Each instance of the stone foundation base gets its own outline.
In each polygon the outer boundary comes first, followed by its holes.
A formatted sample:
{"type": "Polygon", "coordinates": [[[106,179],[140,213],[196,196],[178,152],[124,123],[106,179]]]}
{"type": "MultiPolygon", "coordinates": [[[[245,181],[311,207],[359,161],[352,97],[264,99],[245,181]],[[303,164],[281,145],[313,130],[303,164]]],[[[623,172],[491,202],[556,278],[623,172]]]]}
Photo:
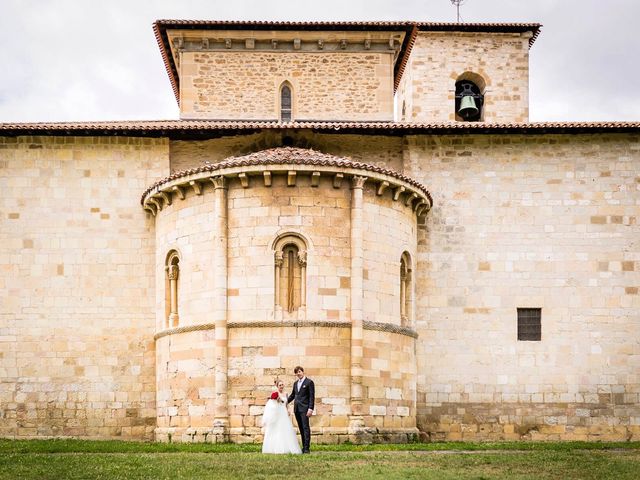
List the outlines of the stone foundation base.
{"type": "MultiPolygon", "coordinates": [[[[359,444],[382,443],[407,443],[417,441],[419,437],[419,432],[416,428],[387,430],[362,428],[358,431],[342,428],[326,428],[321,431],[312,432],[311,444],[335,444],[348,443],[359,444]]],[[[221,443],[228,442],[240,444],[255,443],[262,443],[263,439],[262,432],[241,432],[234,429],[228,434],[223,435],[215,432],[213,428],[156,428],[155,433],[156,442],[175,443],[221,443]]]]}

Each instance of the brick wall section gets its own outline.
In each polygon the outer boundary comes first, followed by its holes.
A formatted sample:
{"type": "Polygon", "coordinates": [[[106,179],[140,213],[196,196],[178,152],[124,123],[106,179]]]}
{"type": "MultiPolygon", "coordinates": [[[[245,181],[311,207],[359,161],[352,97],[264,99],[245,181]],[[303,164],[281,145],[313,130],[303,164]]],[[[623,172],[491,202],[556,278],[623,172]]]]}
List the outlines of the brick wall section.
{"type": "Polygon", "coordinates": [[[0,383],[0,437],[78,436],[104,438],[152,439],[155,422],[155,387],[153,327],[154,254],[153,223],[139,207],[139,196],[144,187],[165,175],[169,170],[168,141],[130,138],[17,137],[0,139],[0,183],[3,193],[0,203],[0,237],[3,246],[0,255],[0,383]]]}
{"type": "Polygon", "coordinates": [[[418,276],[418,426],[436,439],[490,439],[505,438],[622,440],[640,435],[640,345],[640,325],[634,320],[640,317],[640,250],[639,246],[640,164],[640,136],[614,135],[541,136],[471,136],[410,139],[406,169],[432,189],[435,205],[419,235],[418,276]],[[517,307],[542,307],[542,342],[517,342],[517,307]]]}
{"type": "Polygon", "coordinates": [[[481,76],[486,83],[484,121],[491,122],[528,122],[529,68],[528,64],[529,52],[528,37],[519,34],[477,33],[470,34],[458,33],[419,32],[397,94],[396,115],[398,120],[412,122],[438,122],[455,121],[454,102],[455,82],[464,72],[472,72],[481,76]],[[405,116],[401,115],[403,102],[405,103],[405,116]]]}
{"type": "Polygon", "coordinates": [[[279,120],[279,89],[285,80],[293,86],[293,119],[298,120],[393,120],[393,74],[392,55],[385,53],[328,53],[244,52],[183,52],[181,56],[181,118],[279,120]]]}

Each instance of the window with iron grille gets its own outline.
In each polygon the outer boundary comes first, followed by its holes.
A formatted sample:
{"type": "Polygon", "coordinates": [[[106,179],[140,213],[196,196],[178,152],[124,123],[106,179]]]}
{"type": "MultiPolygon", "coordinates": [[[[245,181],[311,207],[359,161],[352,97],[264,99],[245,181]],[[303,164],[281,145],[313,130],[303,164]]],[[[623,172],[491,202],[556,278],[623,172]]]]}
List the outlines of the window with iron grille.
{"type": "Polygon", "coordinates": [[[517,335],[518,341],[541,341],[541,308],[517,308],[518,322],[518,331],[517,335]]]}

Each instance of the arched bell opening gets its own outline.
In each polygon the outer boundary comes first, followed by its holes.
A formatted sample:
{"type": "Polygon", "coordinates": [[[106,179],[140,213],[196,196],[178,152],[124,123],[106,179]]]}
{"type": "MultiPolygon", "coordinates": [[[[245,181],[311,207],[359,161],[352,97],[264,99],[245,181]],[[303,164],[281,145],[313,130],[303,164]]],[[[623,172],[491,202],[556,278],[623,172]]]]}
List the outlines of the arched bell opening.
{"type": "Polygon", "coordinates": [[[485,83],[484,79],[478,75],[470,72],[466,72],[459,77],[455,84],[455,102],[454,109],[456,121],[464,121],[468,122],[483,121],[484,117],[485,83]]]}

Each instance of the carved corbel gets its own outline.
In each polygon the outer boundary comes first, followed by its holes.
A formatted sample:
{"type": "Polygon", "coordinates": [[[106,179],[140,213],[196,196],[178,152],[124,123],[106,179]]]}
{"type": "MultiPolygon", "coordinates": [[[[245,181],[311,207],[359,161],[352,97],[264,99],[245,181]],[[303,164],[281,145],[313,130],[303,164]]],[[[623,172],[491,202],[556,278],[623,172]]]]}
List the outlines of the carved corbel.
{"type": "Polygon", "coordinates": [[[157,212],[162,211],[162,202],[157,200],[156,198],[149,198],[149,203],[153,203],[151,204],[155,205],[156,209],[157,212]]]}
{"type": "Polygon", "coordinates": [[[157,193],[156,196],[159,196],[164,202],[164,206],[168,206],[171,205],[172,201],[171,194],[163,191],[157,193]]]}
{"type": "Polygon", "coordinates": [[[272,49],[277,49],[278,47],[278,40],[276,39],[272,39],[271,42],[272,49]]]}
{"type": "Polygon", "coordinates": [[[288,171],[287,178],[287,185],[290,186],[295,186],[296,184],[296,175],[297,177],[296,171],[288,171]]]}
{"type": "Polygon", "coordinates": [[[254,49],[255,47],[255,39],[253,38],[249,38],[245,39],[245,48],[248,49],[254,49]]]}
{"type": "Polygon", "coordinates": [[[266,187],[270,187],[272,184],[272,177],[271,172],[267,171],[264,171],[263,173],[264,185],[266,187]]]}
{"type": "Polygon", "coordinates": [[[238,176],[242,187],[244,188],[248,188],[249,186],[249,177],[245,174],[247,173],[240,173],[238,176]]]}
{"type": "Polygon", "coordinates": [[[204,50],[209,49],[209,39],[207,38],[203,38],[202,41],[201,48],[204,50]]]}
{"type": "Polygon", "coordinates": [[[320,39],[319,39],[317,43],[318,47],[319,50],[323,50],[324,48],[324,40],[320,39]]]}
{"type": "Polygon", "coordinates": [[[227,49],[231,49],[232,47],[232,40],[229,38],[227,38],[224,40],[225,44],[225,48],[227,49]]]}
{"type": "Polygon", "coordinates": [[[405,187],[401,186],[398,186],[398,187],[394,189],[393,198],[394,201],[397,201],[402,193],[405,191],[405,187]]]}
{"type": "Polygon", "coordinates": [[[389,187],[389,182],[385,181],[384,181],[380,183],[377,189],[376,194],[379,196],[383,195],[384,191],[389,187]]]}
{"type": "Polygon", "coordinates": [[[148,203],[145,203],[144,208],[144,209],[150,212],[155,218],[156,214],[156,210],[153,206],[148,203]]]}
{"type": "Polygon", "coordinates": [[[299,38],[295,38],[293,42],[293,46],[294,50],[300,50],[301,48],[301,39],[299,38]]]}
{"type": "Polygon", "coordinates": [[[342,184],[342,179],[343,181],[344,175],[341,173],[336,173],[334,176],[333,183],[333,187],[336,188],[340,188],[342,184]]]}
{"type": "Polygon", "coordinates": [[[412,192],[409,196],[408,194],[405,200],[405,206],[409,206],[417,197],[418,199],[418,195],[416,192],[412,192]]]}
{"type": "Polygon", "coordinates": [[[347,40],[345,39],[341,39],[339,43],[340,49],[345,50],[347,46],[347,40]]]}
{"type": "Polygon", "coordinates": [[[174,192],[178,195],[181,200],[184,200],[185,197],[185,193],[184,189],[180,186],[173,186],[172,188],[173,192],[174,192]]]}
{"type": "Polygon", "coordinates": [[[313,172],[311,176],[311,186],[314,187],[318,187],[321,175],[320,172],[316,171],[317,172],[313,172]]]}
{"type": "Polygon", "coordinates": [[[200,183],[192,180],[192,181],[189,182],[189,184],[193,189],[195,194],[198,195],[202,195],[202,191],[200,183]]]}
{"type": "Polygon", "coordinates": [[[364,49],[366,50],[370,50],[371,46],[371,40],[369,39],[365,39],[364,42],[364,49]]]}

